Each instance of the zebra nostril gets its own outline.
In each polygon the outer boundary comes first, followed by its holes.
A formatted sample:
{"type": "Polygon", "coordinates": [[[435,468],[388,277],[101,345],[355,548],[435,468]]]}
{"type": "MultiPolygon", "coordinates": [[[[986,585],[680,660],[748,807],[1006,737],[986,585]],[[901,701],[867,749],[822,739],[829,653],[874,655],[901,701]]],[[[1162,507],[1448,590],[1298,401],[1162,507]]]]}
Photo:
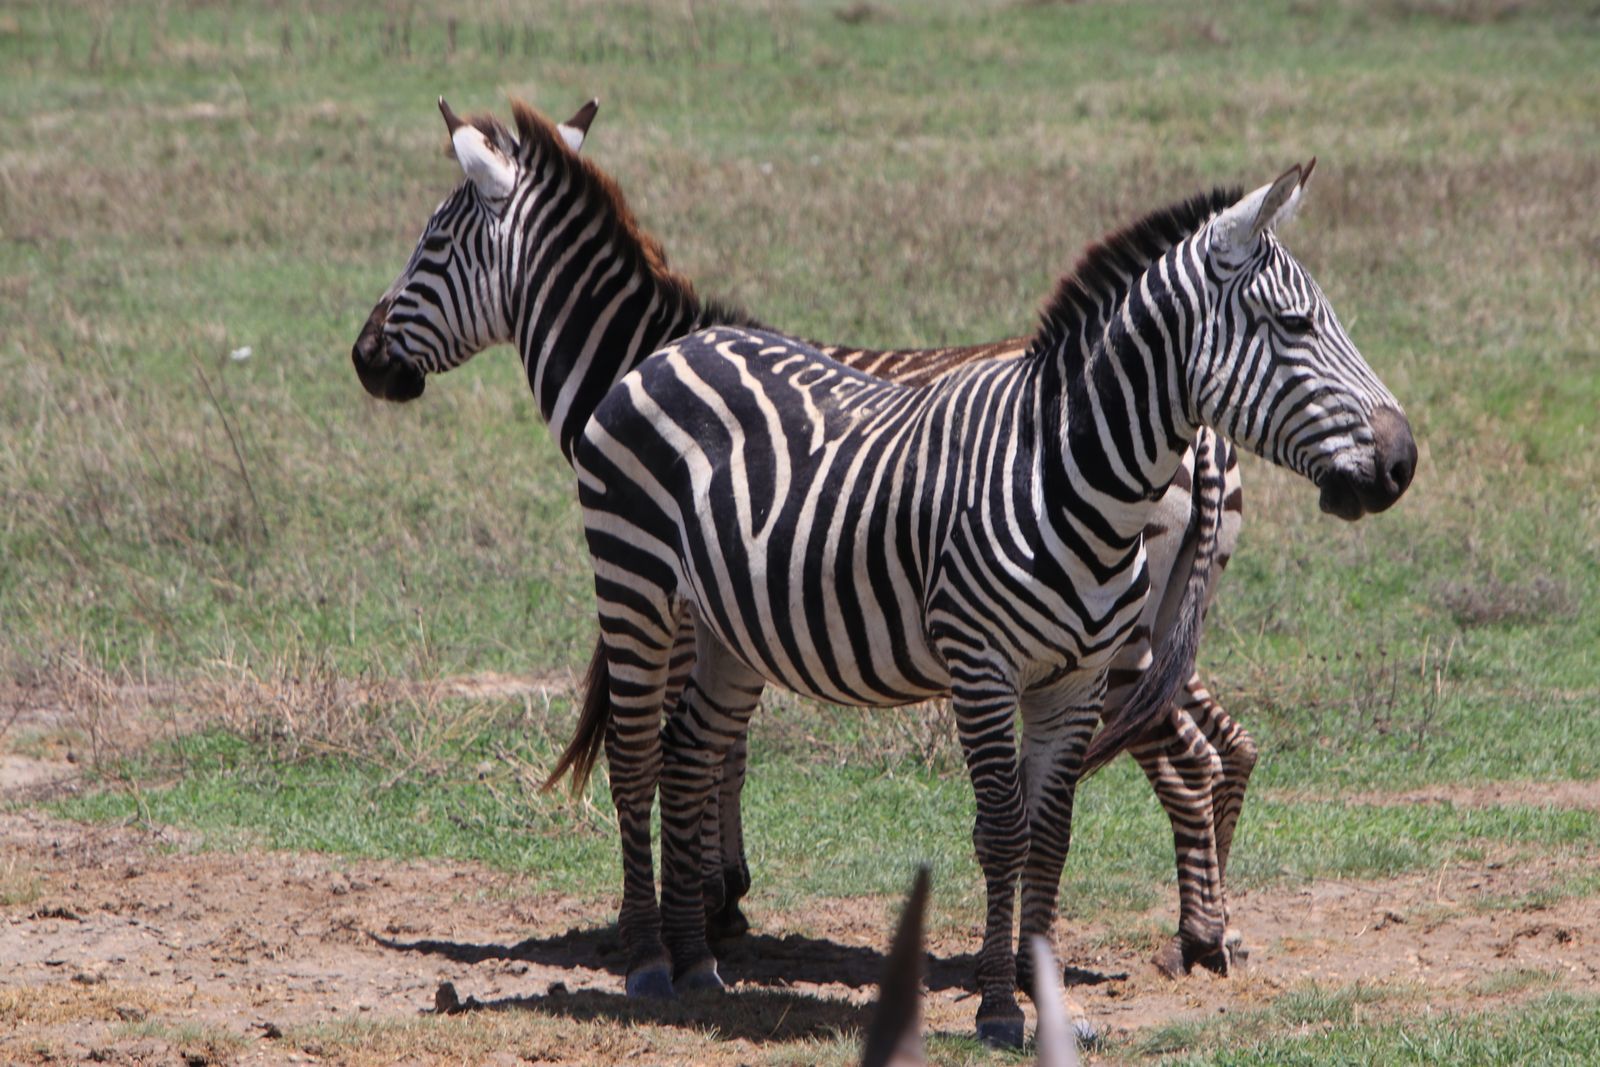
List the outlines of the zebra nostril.
{"type": "Polygon", "coordinates": [[[1412,475],[1410,464],[1403,460],[1396,460],[1390,466],[1388,473],[1389,479],[1391,484],[1397,492],[1403,492],[1409,485],[1412,475]]]}
{"type": "Polygon", "coordinates": [[[1418,451],[1408,423],[1404,416],[1393,408],[1384,407],[1376,410],[1371,417],[1376,464],[1375,475],[1380,484],[1379,488],[1386,498],[1379,509],[1393,503],[1407,490],[1415,473],[1418,451]]]}

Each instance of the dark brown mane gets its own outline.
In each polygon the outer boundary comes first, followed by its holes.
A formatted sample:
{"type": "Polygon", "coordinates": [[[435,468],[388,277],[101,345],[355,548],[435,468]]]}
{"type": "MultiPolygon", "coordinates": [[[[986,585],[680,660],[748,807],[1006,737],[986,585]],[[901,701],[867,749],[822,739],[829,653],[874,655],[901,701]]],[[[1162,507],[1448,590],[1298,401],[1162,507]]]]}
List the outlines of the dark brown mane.
{"type": "Polygon", "coordinates": [[[581,182],[584,196],[599,203],[614,221],[619,247],[635,249],[647,270],[665,285],[676,290],[685,298],[696,303],[700,302],[691,281],[671,269],[661,243],[641,226],[628,205],[622,192],[612,177],[568,146],[555,123],[521,100],[512,99],[510,103],[517,130],[516,143],[525,163],[537,159],[544,164],[565,168],[566,173],[581,182]]]}
{"type": "MultiPolygon", "coordinates": [[[[1220,187],[1159,209],[1087,246],[1072,271],[1062,277],[1041,311],[1041,325],[1028,346],[1030,355],[1043,355],[1077,339],[1092,339],[1131,284],[1161,256],[1192,235],[1215,214],[1235,203],[1243,194],[1241,189],[1220,187]]],[[[1084,346],[1069,343],[1068,360],[1073,362],[1084,346]]]]}

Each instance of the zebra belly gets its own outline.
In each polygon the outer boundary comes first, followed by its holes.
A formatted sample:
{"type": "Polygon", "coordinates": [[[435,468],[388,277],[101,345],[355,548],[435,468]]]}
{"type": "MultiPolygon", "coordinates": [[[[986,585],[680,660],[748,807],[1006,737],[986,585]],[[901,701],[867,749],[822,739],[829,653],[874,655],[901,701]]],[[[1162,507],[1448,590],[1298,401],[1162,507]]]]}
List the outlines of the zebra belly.
{"type": "Polygon", "coordinates": [[[691,607],[705,630],[769,683],[813,699],[854,707],[894,707],[946,695],[951,681],[941,660],[924,638],[892,650],[887,629],[879,632],[883,640],[877,646],[856,644],[842,627],[829,627],[821,633],[811,627],[799,632],[754,634],[748,628],[730,626],[727,619],[690,598],[691,607]],[[902,662],[915,665],[911,671],[901,667],[902,662]]]}

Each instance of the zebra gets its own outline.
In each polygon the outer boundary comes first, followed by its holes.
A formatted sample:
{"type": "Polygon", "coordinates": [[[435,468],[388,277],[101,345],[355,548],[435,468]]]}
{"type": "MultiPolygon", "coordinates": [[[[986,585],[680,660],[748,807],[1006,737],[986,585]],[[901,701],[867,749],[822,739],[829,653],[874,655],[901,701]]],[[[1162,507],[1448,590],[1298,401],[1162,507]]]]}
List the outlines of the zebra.
{"type": "MultiPolygon", "coordinates": [[[[522,102],[512,102],[515,134],[491,117],[462,121],[441,97],[439,107],[465,180],[435,208],[405,268],[372,309],[353,348],[351,361],[363,386],[376,397],[403,403],[422,395],[428,375],[447,372],[494,343],[516,343],[536,405],[565,456],[604,392],[652,351],[673,339],[713,324],[757,325],[744,311],[700,298],[689,281],[671,270],[661,246],[638,225],[613,179],[579,154],[599,105],[592,99],[564,123],[553,123],[522,102]]],[[[1173,824],[1180,896],[1179,933],[1157,953],[1157,965],[1174,976],[1198,962],[1224,972],[1242,952],[1228,932],[1223,879],[1231,837],[1255,754],[1253,742],[1212,699],[1195,675],[1166,720],[1134,749],[1173,824]]],[[[1153,590],[1149,608],[1110,674],[1109,707],[1118,707],[1144,670],[1151,633],[1162,632],[1161,606],[1175,607],[1191,527],[1193,450],[1173,480],[1145,537],[1153,590]]],[[[739,807],[746,755],[742,736],[729,753],[719,779],[718,802],[705,817],[705,895],[715,930],[729,936],[748,927],[738,903],[750,887],[739,807]]],[[[920,386],[970,361],[1021,358],[1026,337],[983,345],[929,349],[871,350],[819,345],[831,357],[877,376],[920,386]]],[[[1236,458],[1228,447],[1219,460],[1224,472],[1224,513],[1218,552],[1220,570],[1237,539],[1242,508],[1236,458]]],[[[693,660],[693,630],[685,613],[668,692],[670,701],[693,660]]],[[[1199,431],[1197,450],[1216,446],[1209,430],[1199,431]]]]}
{"type": "MultiPolygon", "coordinates": [[[[1014,992],[1030,966],[1012,950],[1019,880],[1022,936],[1051,934],[1076,783],[1159,720],[1189,673],[1216,549],[1217,510],[1207,508],[1175,622],[1125,706],[1097,734],[1110,666],[1142,614],[1150,591],[1142,533],[1200,426],[1208,426],[1318,485],[1322,510],[1349,521],[1390,507],[1410,484],[1418,453],[1400,404],[1366,364],[1313,280],[1271,229],[1295,209],[1313,165],[1298,165],[1236,202],[1216,191],[1165,208],[1093,246],[1058,287],[1023,358],[966,365],[921,388],[888,383],[851,369],[800,342],[751,327],[715,327],[671,343],[627,375],[601,402],[573,450],[604,648],[575,734],[552,774],[582,781],[605,748],[622,844],[625,883],[619,919],[631,996],[723,986],[707,936],[701,889],[700,825],[720,755],[743,734],[765,684],[839,704],[886,707],[949,694],[977,805],[973,838],[989,901],[977,970],[979,1038],[1019,1045],[1024,1023],[1014,992]],[[662,724],[672,652],[684,604],[694,619],[697,657],[687,684],[662,724]],[[660,783],[662,894],[654,892],[648,783],[660,783]],[[1019,763],[1013,721],[1020,711],[1023,741],[1019,763]]],[[[1214,455],[1200,451],[1196,481],[1218,484],[1214,455]]]]}

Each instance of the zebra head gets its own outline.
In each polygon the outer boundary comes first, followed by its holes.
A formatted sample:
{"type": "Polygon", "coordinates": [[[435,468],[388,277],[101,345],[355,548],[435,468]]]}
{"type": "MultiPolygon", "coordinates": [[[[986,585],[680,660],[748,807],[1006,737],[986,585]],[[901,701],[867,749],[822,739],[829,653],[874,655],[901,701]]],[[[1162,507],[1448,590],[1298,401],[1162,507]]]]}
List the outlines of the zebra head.
{"type": "Polygon", "coordinates": [[[593,99],[565,122],[556,126],[560,144],[521,144],[494,119],[460,120],[441,96],[439,102],[455,156],[466,177],[434,210],[404,270],[373,308],[352,350],[352,360],[361,383],[375,397],[404,402],[422,395],[428,374],[449,371],[491,345],[512,340],[504,281],[515,244],[510,217],[522,189],[536,183],[543,151],[579,151],[599,104],[593,99]]]}
{"type": "Polygon", "coordinates": [[[1293,215],[1316,161],[1294,167],[1215,216],[1195,238],[1218,303],[1209,337],[1201,337],[1201,357],[1191,364],[1189,388],[1200,418],[1264,457],[1303,474],[1319,486],[1321,510],[1349,521],[1387,509],[1408,489],[1416,467],[1417,449],[1402,407],[1364,360],[1311,275],[1278,240],[1272,227],[1293,215]]]}

